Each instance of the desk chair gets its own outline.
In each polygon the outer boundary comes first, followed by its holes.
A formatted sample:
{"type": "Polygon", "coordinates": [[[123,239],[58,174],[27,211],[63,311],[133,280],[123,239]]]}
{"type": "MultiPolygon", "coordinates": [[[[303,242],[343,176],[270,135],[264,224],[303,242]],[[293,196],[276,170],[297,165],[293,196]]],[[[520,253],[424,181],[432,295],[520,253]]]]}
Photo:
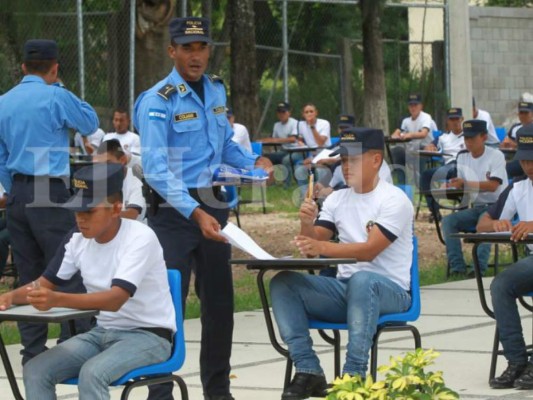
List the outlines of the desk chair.
{"type": "Polygon", "coordinates": [[[240,220],[239,197],[238,191],[236,186],[223,186],[226,193],[226,201],[230,210],[234,212],[237,222],[238,227],[241,228],[240,220]]]}
{"type": "MultiPolygon", "coordinates": [[[[260,186],[261,202],[262,206],[263,214],[266,214],[266,184],[261,184],[260,186]]],[[[251,142],[252,149],[252,153],[256,155],[262,156],[263,143],[259,142],[251,142]]],[[[249,204],[255,202],[253,199],[249,200],[245,200],[239,199],[239,201],[237,204],[237,213],[240,211],[239,208],[241,204],[249,204]]],[[[237,191],[240,199],[241,187],[239,187],[237,191]]]]}
{"type": "MultiPolygon", "coordinates": [[[[181,377],[172,373],[177,371],[182,367],[185,357],[185,345],[182,310],[181,299],[181,276],[178,270],[173,269],[167,271],[172,301],[175,309],[177,330],[173,339],[173,347],[171,355],[169,359],[161,363],[146,366],[135,369],[126,374],[110,385],[113,386],[125,386],[122,392],[121,400],[126,400],[133,389],[137,387],[152,385],[170,382],[176,382],[180,389],[182,400],[188,400],[188,391],[185,383],[181,377]]],[[[78,377],[67,380],[61,383],[76,385],[78,384],[78,377]]]]}
{"type": "Polygon", "coordinates": [[[495,127],[496,133],[499,140],[501,142],[505,139],[506,135],[506,131],[505,127],[497,126],[499,127],[495,127]]]}
{"type": "MultiPolygon", "coordinates": [[[[377,370],[378,344],[380,335],[385,332],[410,331],[414,339],[415,349],[421,347],[421,339],[419,331],[415,326],[406,323],[419,319],[421,309],[418,264],[418,250],[417,239],[414,235],[413,240],[413,258],[411,268],[411,294],[412,300],[411,307],[406,311],[401,313],[385,314],[379,317],[376,334],[374,335],[370,359],[370,372],[374,380],[376,379],[377,370]]],[[[309,320],[309,327],[312,329],[318,329],[323,339],[328,343],[334,345],[334,369],[336,378],[340,376],[340,353],[341,347],[339,330],[348,330],[347,325],[342,323],[332,323],[323,321],[309,320]],[[332,338],[320,330],[330,329],[334,332],[332,338]]],[[[288,357],[286,368],[286,383],[285,388],[287,385],[287,377],[290,379],[292,372],[292,360],[288,357]]]]}

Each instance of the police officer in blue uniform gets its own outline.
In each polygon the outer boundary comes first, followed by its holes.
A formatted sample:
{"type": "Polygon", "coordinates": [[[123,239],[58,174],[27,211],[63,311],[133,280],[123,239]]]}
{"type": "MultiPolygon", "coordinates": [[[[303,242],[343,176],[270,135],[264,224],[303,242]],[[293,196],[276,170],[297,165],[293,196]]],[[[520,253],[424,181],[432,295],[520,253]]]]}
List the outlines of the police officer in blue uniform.
{"type": "MultiPolygon", "coordinates": [[[[75,224],[73,214],[60,205],[70,197],[68,185],[70,175],[69,154],[69,127],[87,135],[98,129],[99,121],[93,108],[62,87],[56,85],[58,70],[58,46],[54,40],[30,40],[25,43],[22,68],[25,76],[20,83],[0,98],[0,182],[8,193],[7,206],[7,226],[11,236],[14,259],[18,271],[20,284],[24,285],[38,278],[54,255],[63,238],[75,224]]],[[[39,324],[19,323],[22,345],[23,364],[46,349],[47,325],[39,324]]],[[[72,283],[70,290],[81,290],[80,281],[72,283]]]]}
{"type": "MultiPolygon", "coordinates": [[[[249,153],[231,140],[233,133],[226,117],[226,90],[219,77],[204,75],[210,54],[209,21],[203,18],[174,18],[169,25],[171,41],[167,52],[174,62],[173,70],[167,77],[142,94],[136,101],[134,122],[140,133],[142,163],[146,180],[161,197],[161,203],[155,215],[149,213],[149,224],[155,231],[162,245],[167,267],[180,269],[183,279],[183,300],[187,297],[191,271],[195,272],[195,288],[201,302],[201,317],[202,327],[200,361],[201,377],[205,400],[231,400],[229,377],[233,324],[233,292],[231,268],[228,263],[231,249],[219,232],[226,223],[229,211],[217,187],[212,187],[212,177],[215,168],[222,164],[243,168],[258,166],[272,169],[269,160],[249,153]]],[[[172,398],[171,394],[163,394],[161,387],[151,388],[150,399],[172,398]]]]}

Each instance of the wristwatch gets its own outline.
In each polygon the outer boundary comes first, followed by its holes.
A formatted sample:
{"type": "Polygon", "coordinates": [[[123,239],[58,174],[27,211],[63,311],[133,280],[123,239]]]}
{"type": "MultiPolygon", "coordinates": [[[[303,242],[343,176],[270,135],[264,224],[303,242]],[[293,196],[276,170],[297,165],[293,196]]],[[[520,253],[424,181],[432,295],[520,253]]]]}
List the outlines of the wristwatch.
{"type": "Polygon", "coordinates": [[[315,129],[315,125],[311,125],[310,127],[311,129],[315,129]]]}

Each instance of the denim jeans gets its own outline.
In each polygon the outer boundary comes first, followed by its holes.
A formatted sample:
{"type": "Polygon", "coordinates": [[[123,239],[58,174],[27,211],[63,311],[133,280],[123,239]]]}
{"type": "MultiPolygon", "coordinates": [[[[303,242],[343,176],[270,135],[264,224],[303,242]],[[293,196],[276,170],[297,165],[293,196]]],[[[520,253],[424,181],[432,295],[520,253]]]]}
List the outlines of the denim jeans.
{"type": "MultiPolygon", "coordinates": [[[[446,252],[451,272],[466,272],[466,266],[462,251],[461,239],[450,237],[451,234],[462,232],[473,232],[481,215],[488,209],[487,205],[483,206],[478,206],[455,212],[444,217],[442,221],[442,229],[446,245],[446,252]]],[[[488,266],[488,261],[490,254],[490,244],[483,244],[478,247],[477,254],[482,274],[484,274],[488,266]]]]}
{"type": "Polygon", "coordinates": [[[494,279],[490,287],[493,307],[504,355],[508,362],[517,363],[523,363],[527,362],[527,351],[522,330],[521,319],[518,310],[516,299],[533,291],[533,256],[529,256],[519,261],[498,274],[494,279]]]}
{"type": "MultiPolygon", "coordinates": [[[[457,175],[456,163],[457,162],[453,161],[445,165],[428,169],[422,172],[421,176],[420,185],[420,189],[423,191],[429,191],[432,187],[431,182],[437,182],[451,179],[457,175]]],[[[438,202],[430,195],[426,195],[426,199],[427,205],[430,210],[434,209],[436,211],[440,209],[438,202]]]]}
{"type": "Polygon", "coordinates": [[[369,271],[361,271],[354,274],[348,280],[342,281],[333,278],[288,271],[277,273],[270,283],[270,289],[273,312],[283,341],[287,344],[291,358],[295,363],[296,372],[323,375],[319,360],[312,348],[312,340],[310,336],[308,319],[313,319],[336,323],[348,323],[348,339],[347,352],[343,372],[353,375],[358,374],[364,377],[366,373],[369,355],[379,316],[383,314],[402,312],[410,307],[411,301],[409,293],[384,276],[369,271]]]}
{"type": "Polygon", "coordinates": [[[96,327],[90,331],[76,336],[35,357],[25,364],[23,370],[23,376],[27,400],[49,400],[56,399],[55,385],[69,378],[79,376],[78,388],[80,400],[102,400],[110,398],[108,385],[133,369],[167,360],[171,352],[171,345],[169,341],[150,332],[139,330],[125,330],[107,329],[96,327]]]}

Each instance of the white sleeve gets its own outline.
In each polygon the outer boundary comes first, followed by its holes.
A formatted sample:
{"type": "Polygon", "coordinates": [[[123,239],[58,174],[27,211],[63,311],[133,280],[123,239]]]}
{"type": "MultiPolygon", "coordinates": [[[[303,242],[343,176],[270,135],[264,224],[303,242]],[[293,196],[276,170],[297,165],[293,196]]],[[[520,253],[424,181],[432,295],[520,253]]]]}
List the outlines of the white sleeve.
{"type": "Polygon", "coordinates": [[[500,220],[506,219],[508,220],[512,220],[516,214],[517,212],[517,208],[514,196],[514,192],[512,189],[511,191],[507,197],[503,208],[501,213],[499,217],[500,220]]]}
{"type": "Polygon", "coordinates": [[[490,178],[495,178],[499,179],[503,183],[507,184],[508,179],[506,169],[506,165],[505,156],[499,151],[495,151],[495,155],[491,158],[490,165],[490,178]]]}
{"type": "Polygon", "coordinates": [[[124,202],[125,208],[136,206],[140,207],[142,209],[140,213],[141,215],[145,209],[146,211],[146,202],[144,197],[142,193],[142,182],[134,175],[129,167],[126,177],[127,181],[127,193],[124,193],[124,202]]]}
{"type": "MultiPolygon", "coordinates": [[[[408,227],[408,224],[413,224],[413,206],[405,194],[401,193],[396,194],[388,197],[388,200],[381,205],[378,217],[374,222],[381,227],[384,228],[395,237],[399,237],[402,231],[408,227]]],[[[391,239],[387,234],[385,235],[390,239],[391,239]]]]}
{"type": "Polygon", "coordinates": [[[251,153],[252,153],[252,149],[249,132],[248,132],[247,128],[243,125],[243,130],[242,128],[243,135],[242,142],[242,146],[251,153]]]}
{"type": "Polygon", "coordinates": [[[325,137],[330,138],[330,124],[328,121],[324,120],[322,120],[323,122],[319,125],[321,126],[317,126],[317,129],[320,136],[324,136],[325,137]]]}
{"type": "Polygon", "coordinates": [[[133,133],[132,134],[132,141],[131,146],[129,150],[131,153],[135,153],[136,155],[140,155],[141,153],[140,137],[137,134],[133,133]]]}
{"type": "Polygon", "coordinates": [[[340,192],[339,191],[331,193],[325,200],[315,223],[316,226],[321,226],[334,232],[336,228],[334,212],[338,204],[337,198],[340,192]]]}
{"type": "Polygon", "coordinates": [[[433,121],[430,115],[425,113],[420,116],[421,117],[420,126],[419,124],[420,128],[419,130],[423,130],[421,129],[426,128],[431,132],[432,131],[432,127],[433,121]]]}
{"type": "Polygon", "coordinates": [[[65,251],[61,265],[58,270],[56,277],[64,281],[71,279],[74,274],[79,271],[78,255],[76,250],[79,249],[80,244],[81,234],[74,234],[67,244],[65,246],[65,251]]]}

